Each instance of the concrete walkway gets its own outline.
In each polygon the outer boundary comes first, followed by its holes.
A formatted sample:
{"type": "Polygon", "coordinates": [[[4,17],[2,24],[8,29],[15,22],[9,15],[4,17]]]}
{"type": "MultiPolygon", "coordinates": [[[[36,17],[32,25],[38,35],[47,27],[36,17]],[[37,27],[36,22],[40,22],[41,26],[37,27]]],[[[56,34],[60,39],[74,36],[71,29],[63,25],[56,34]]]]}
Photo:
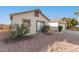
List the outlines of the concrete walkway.
{"type": "Polygon", "coordinates": [[[67,33],[68,33],[76,35],[79,35],[79,31],[70,30],[66,30],[62,32],[67,33]]]}

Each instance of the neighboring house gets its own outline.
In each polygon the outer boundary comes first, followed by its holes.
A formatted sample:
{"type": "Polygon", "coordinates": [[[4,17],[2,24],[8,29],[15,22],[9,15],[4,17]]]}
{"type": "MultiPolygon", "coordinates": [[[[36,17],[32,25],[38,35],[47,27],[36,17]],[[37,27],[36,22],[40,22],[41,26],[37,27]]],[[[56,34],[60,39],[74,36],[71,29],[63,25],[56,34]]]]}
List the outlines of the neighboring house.
{"type": "Polygon", "coordinates": [[[0,24],[0,31],[9,31],[10,29],[10,25],[0,24]]]}
{"type": "Polygon", "coordinates": [[[11,14],[10,15],[11,23],[12,25],[17,24],[22,25],[20,24],[24,24],[30,28],[30,33],[28,34],[34,34],[38,32],[42,32],[41,31],[44,25],[48,25],[49,21],[49,19],[40,11],[42,10],[37,9],[35,10],[34,10],[22,12],[11,14]]]}
{"type": "Polygon", "coordinates": [[[53,19],[49,22],[50,28],[52,30],[58,30],[59,22],[59,20],[53,19]]]}
{"type": "Polygon", "coordinates": [[[49,23],[50,26],[54,27],[58,27],[58,24],[60,19],[51,19],[49,23]]]}
{"type": "Polygon", "coordinates": [[[51,30],[57,30],[58,32],[58,27],[59,25],[63,26],[63,30],[67,29],[66,28],[66,24],[65,26],[66,23],[60,19],[52,19],[49,23],[49,24],[51,28],[51,30]]]}

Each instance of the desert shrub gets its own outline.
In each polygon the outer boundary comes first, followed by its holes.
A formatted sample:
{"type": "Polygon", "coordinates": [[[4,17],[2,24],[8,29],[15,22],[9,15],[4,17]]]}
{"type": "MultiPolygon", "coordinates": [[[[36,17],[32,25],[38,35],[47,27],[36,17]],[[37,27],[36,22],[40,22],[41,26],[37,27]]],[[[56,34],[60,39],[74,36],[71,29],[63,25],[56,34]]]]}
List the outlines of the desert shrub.
{"type": "Polygon", "coordinates": [[[10,38],[13,39],[17,38],[17,32],[15,31],[11,31],[10,34],[10,38]]]}
{"type": "Polygon", "coordinates": [[[60,32],[61,32],[63,28],[63,26],[58,26],[59,33],[60,32]]]}
{"type": "Polygon", "coordinates": [[[24,37],[28,32],[29,34],[29,30],[25,25],[21,24],[22,25],[15,24],[15,30],[13,31],[11,31],[10,36],[11,39],[21,38],[24,37]]]}
{"type": "Polygon", "coordinates": [[[44,33],[49,32],[47,31],[51,28],[49,26],[45,25],[44,25],[42,29],[43,34],[44,33]]]}

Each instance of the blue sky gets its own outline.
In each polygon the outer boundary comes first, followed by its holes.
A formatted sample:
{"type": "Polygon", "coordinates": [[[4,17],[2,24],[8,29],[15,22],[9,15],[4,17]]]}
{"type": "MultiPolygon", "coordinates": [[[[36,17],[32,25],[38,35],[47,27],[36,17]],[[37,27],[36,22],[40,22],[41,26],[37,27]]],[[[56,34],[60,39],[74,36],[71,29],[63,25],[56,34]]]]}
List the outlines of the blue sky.
{"type": "Polygon", "coordinates": [[[31,10],[35,9],[39,9],[42,10],[43,13],[50,19],[58,18],[67,17],[76,17],[74,14],[75,11],[79,9],[79,6],[0,6],[0,24],[10,24],[9,14],[19,12],[31,10]]]}

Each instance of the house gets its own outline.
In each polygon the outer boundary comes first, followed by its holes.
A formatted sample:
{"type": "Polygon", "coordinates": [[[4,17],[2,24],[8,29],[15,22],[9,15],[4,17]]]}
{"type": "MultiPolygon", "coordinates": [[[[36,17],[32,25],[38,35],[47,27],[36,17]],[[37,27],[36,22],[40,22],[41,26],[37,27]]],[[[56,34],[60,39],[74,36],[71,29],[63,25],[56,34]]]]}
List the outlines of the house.
{"type": "Polygon", "coordinates": [[[42,32],[41,31],[44,25],[48,25],[49,21],[49,19],[43,14],[41,10],[37,9],[35,10],[27,11],[16,13],[10,14],[11,24],[12,25],[14,26],[14,24],[20,24],[18,25],[24,24],[30,28],[30,33],[28,34],[34,34],[38,32],[42,32]]]}
{"type": "Polygon", "coordinates": [[[50,23],[49,21],[50,29],[52,30],[56,30],[57,32],[59,24],[59,19],[51,19],[50,23]]]}
{"type": "Polygon", "coordinates": [[[10,29],[10,25],[2,24],[0,24],[0,31],[9,31],[10,29]]]}
{"type": "Polygon", "coordinates": [[[50,20],[49,24],[51,28],[51,30],[55,30],[58,31],[58,26],[63,26],[63,32],[66,28],[66,23],[60,19],[51,19],[51,22],[50,20]]]}

